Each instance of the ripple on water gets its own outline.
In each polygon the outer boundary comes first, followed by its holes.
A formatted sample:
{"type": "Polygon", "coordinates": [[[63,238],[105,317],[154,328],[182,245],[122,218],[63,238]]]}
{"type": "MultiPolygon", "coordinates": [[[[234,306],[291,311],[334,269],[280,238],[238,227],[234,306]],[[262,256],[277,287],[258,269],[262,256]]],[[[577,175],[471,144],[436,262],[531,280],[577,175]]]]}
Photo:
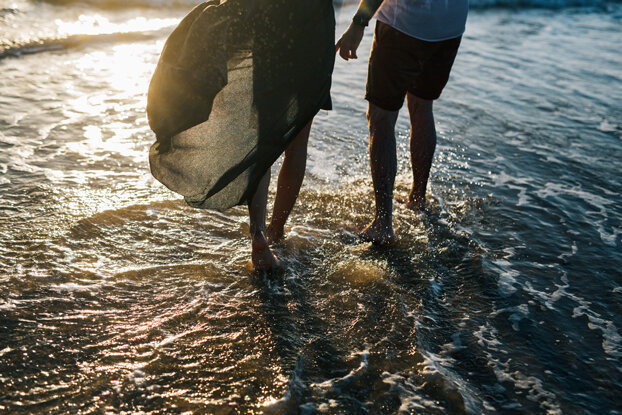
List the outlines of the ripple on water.
{"type": "Polygon", "coordinates": [[[414,320],[403,318],[422,306],[420,296],[427,296],[425,280],[441,270],[423,266],[429,258],[445,264],[459,261],[470,249],[452,229],[452,219],[469,211],[463,204],[444,221],[435,201],[431,201],[431,215],[424,221],[406,212],[396,214],[396,225],[402,236],[396,248],[388,250],[357,242],[352,232],[367,221],[369,202],[355,193],[307,191],[300,196],[304,211],[296,211],[289,236],[274,249],[288,266],[271,281],[244,271],[249,252],[245,209],[235,209],[226,214],[193,210],[178,202],[157,202],[104,211],[76,221],[54,240],[47,254],[52,268],[35,285],[19,280],[3,309],[2,328],[14,327],[14,341],[22,342],[34,335],[41,340],[27,346],[29,360],[24,362],[10,346],[2,367],[15,373],[10,390],[19,391],[43,370],[48,373],[46,386],[19,397],[10,391],[10,402],[62,410],[67,408],[59,396],[75,395],[74,404],[83,408],[130,407],[149,408],[175,405],[186,410],[206,410],[230,406],[256,411],[296,407],[347,411],[360,410],[370,405],[411,408],[423,407],[434,413],[448,409],[466,410],[458,386],[427,367],[421,351],[428,346],[417,338],[414,320]],[[419,259],[412,260],[413,253],[422,249],[419,259]],[[370,389],[369,379],[377,379],[374,387],[370,389]]]}
{"type": "MultiPolygon", "coordinates": [[[[399,242],[388,250],[359,242],[355,233],[371,219],[373,204],[367,166],[363,89],[366,67],[352,62],[337,64],[333,84],[335,112],[317,116],[310,141],[308,178],[285,239],[273,248],[286,267],[268,278],[249,271],[247,210],[239,207],[224,214],[191,210],[155,182],[148,174],[146,153],[153,139],[144,116],[145,89],[164,41],[159,33],[96,37],[76,48],[1,60],[0,143],[0,313],[0,336],[1,410],[67,412],[127,411],[254,412],[397,413],[401,410],[431,413],[606,413],[617,407],[621,373],[619,369],[620,239],[618,124],[617,58],[618,8],[607,5],[607,11],[483,11],[472,14],[452,78],[436,108],[439,137],[428,211],[422,216],[396,206],[395,221],[399,242]]],[[[397,128],[400,173],[396,191],[408,192],[408,115],[402,111],[397,128]]],[[[91,10],[82,23],[89,25],[94,12],[115,25],[130,21],[126,12],[91,10]]],[[[50,10],[59,10],[61,20],[78,9],[38,4],[34,20],[43,23],[50,10]]],[[[338,17],[341,27],[348,25],[351,9],[338,17]]],[[[363,41],[361,57],[370,49],[370,31],[363,41]]]]}

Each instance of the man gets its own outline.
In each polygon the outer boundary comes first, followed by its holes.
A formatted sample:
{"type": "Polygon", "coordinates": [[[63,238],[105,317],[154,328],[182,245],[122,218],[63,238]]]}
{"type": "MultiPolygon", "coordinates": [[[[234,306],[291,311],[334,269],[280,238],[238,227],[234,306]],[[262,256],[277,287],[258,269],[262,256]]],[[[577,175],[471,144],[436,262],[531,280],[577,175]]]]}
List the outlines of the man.
{"type": "Polygon", "coordinates": [[[436,144],[436,135],[433,113],[433,101],[438,98],[447,82],[465,27],[469,0],[361,0],[357,11],[349,27],[336,44],[341,57],[346,60],[357,58],[356,52],[370,19],[376,14],[377,20],[369,65],[365,98],[370,102],[367,114],[370,133],[370,162],[376,208],[374,220],[363,230],[361,236],[366,240],[379,244],[390,244],[396,240],[392,224],[392,208],[393,190],[397,166],[395,135],[394,131],[399,111],[406,96],[410,117],[411,127],[410,146],[413,181],[411,189],[404,202],[407,208],[419,211],[425,209],[425,192],[436,144]]]}

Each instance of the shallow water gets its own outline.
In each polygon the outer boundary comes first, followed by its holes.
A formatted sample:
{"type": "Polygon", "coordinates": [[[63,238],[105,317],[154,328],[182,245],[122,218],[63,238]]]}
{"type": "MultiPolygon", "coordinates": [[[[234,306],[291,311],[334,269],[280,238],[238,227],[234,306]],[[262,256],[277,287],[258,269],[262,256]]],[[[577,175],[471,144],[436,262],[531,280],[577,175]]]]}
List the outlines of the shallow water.
{"type": "MultiPolygon", "coordinates": [[[[123,7],[111,0],[101,9],[87,3],[0,1],[1,52],[0,75],[0,301],[0,413],[122,412],[271,413],[557,413],[616,414],[622,385],[622,277],[620,181],[622,100],[620,42],[621,4],[600,2],[590,9],[473,9],[450,83],[435,108],[439,140],[429,191],[429,208],[423,217],[397,207],[394,213],[398,245],[385,250],[357,242],[356,232],[370,220],[373,206],[367,162],[364,90],[366,59],[336,65],[333,92],[334,111],[321,113],[313,124],[306,181],[285,240],[274,249],[286,267],[270,279],[250,271],[246,209],[239,207],[225,213],[193,210],[149,176],[147,149],[154,140],[145,118],[147,84],[166,36],[188,8],[123,7]]],[[[404,194],[408,187],[408,117],[404,111],[397,123],[400,171],[396,190],[404,194]]],[[[337,14],[341,33],[354,9],[348,5],[337,14]]],[[[367,57],[371,38],[368,32],[359,55],[367,57]]]]}

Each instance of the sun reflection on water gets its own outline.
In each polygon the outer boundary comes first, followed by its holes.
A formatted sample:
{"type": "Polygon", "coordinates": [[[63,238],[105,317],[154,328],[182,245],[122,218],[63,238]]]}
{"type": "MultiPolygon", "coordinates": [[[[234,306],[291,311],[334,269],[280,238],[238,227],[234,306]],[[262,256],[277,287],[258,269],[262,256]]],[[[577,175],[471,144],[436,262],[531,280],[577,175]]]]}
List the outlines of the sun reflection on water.
{"type": "MultiPolygon", "coordinates": [[[[107,52],[94,52],[84,54],[76,63],[76,77],[68,82],[67,90],[71,91],[78,84],[84,84],[93,91],[87,95],[70,92],[74,97],[63,110],[67,118],[65,124],[79,124],[81,140],[67,143],[68,149],[92,160],[101,160],[111,153],[121,154],[125,158],[130,158],[136,163],[144,163],[146,143],[136,138],[148,135],[146,117],[136,117],[136,114],[143,114],[146,106],[146,94],[151,73],[155,63],[155,57],[149,53],[145,53],[145,49],[154,47],[153,44],[140,43],[120,44],[114,46],[107,52]],[[98,123],[84,125],[85,117],[98,123]],[[90,86],[89,82],[96,79],[100,81],[90,86]]],[[[160,41],[155,48],[160,48],[160,41]]]]}
{"type": "Polygon", "coordinates": [[[55,23],[58,28],[58,33],[64,36],[87,35],[97,35],[119,33],[143,32],[159,30],[176,24],[179,19],[175,18],[153,18],[137,17],[130,20],[119,23],[112,22],[107,18],[99,14],[88,15],[82,14],[75,20],[71,21],[67,21],[60,19],[55,19],[55,23]]]}

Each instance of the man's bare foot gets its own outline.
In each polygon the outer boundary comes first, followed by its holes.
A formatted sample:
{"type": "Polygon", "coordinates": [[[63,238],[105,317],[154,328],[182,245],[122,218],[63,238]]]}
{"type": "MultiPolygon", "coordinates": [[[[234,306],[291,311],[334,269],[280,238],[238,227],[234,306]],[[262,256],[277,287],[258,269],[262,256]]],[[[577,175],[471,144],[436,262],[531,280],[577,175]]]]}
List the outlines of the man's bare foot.
{"type": "Polygon", "coordinates": [[[368,226],[363,229],[359,235],[362,239],[366,241],[371,242],[377,245],[388,245],[392,244],[396,241],[396,237],[393,230],[392,226],[388,225],[380,224],[377,220],[373,220],[368,226]]]}
{"type": "Polygon", "coordinates": [[[269,271],[279,266],[279,262],[278,260],[271,251],[268,245],[268,243],[262,231],[252,236],[252,240],[251,244],[252,250],[252,254],[251,258],[254,269],[258,271],[269,271]]]}
{"type": "Polygon", "coordinates": [[[276,227],[271,224],[267,227],[266,231],[266,235],[267,243],[270,244],[274,243],[283,238],[284,235],[284,231],[283,227],[276,227]]]}
{"type": "Polygon", "coordinates": [[[399,196],[395,196],[395,200],[401,204],[406,208],[414,211],[421,212],[425,210],[426,205],[425,198],[421,199],[417,198],[413,198],[409,195],[408,197],[399,196]]]}

